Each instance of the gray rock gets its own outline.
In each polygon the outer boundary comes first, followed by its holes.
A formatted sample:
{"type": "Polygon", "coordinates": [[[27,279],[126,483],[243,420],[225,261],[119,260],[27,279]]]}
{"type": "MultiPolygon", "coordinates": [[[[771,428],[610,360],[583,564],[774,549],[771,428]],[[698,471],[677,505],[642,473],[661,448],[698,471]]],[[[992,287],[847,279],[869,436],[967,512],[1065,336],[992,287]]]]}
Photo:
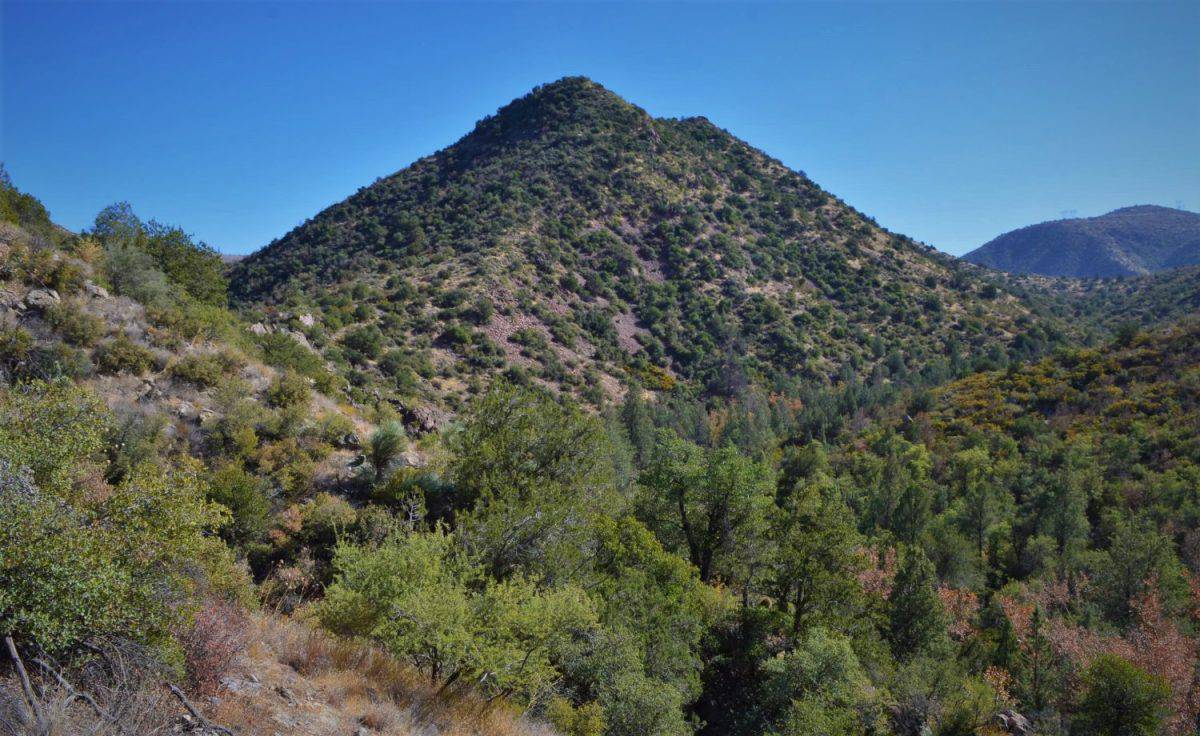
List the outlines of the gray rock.
{"type": "Polygon", "coordinates": [[[261,690],[261,684],[257,682],[232,676],[221,677],[220,684],[223,689],[233,693],[256,694],[261,690]]]}
{"type": "Polygon", "coordinates": [[[1017,736],[1032,736],[1034,729],[1028,719],[1021,714],[1009,709],[1007,709],[997,714],[996,719],[999,726],[1007,733],[1017,736]]]}
{"type": "Polygon", "coordinates": [[[315,323],[315,319],[312,314],[306,313],[299,316],[298,319],[301,325],[305,327],[313,327],[315,323]]]}
{"type": "Polygon", "coordinates": [[[312,350],[312,347],[308,340],[307,336],[301,332],[292,330],[294,331],[288,331],[287,334],[307,349],[312,350]]]}
{"type": "Polygon", "coordinates": [[[58,304],[61,300],[58,293],[52,289],[34,289],[27,294],[24,300],[24,306],[37,309],[46,309],[58,304]]]}
{"type": "Polygon", "coordinates": [[[270,331],[264,324],[260,322],[256,322],[248,328],[250,332],[256,335],[261,336],[266,334],[270,331]]]}
{"type": "Polygon", "coordinates": [[[96,284],[90,280],[86,280],[84,284],[83,288],[86,293],[95,298],[107,298],[110,296],[106,289],[96,284]]]}
{"type": "Polygon", "coordinates": [[[448,412],[433,406],[418,406],[408,411],[408,423],[413,426],[420,432],[436,432],[446,427],[451,422],[451,416],[448,412]]]}

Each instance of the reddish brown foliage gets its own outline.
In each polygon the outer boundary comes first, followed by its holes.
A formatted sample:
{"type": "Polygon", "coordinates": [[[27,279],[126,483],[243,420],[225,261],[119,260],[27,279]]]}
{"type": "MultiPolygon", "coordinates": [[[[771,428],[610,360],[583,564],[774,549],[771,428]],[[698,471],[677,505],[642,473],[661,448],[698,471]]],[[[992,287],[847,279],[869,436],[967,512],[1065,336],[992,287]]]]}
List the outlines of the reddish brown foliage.
{"type": "Polygon", "coordinates": [[[229,672],[236,657],[245,647],[247,640],[247,620],[244,611],[234,604],[221,600],[209,599],[198,612],[192,626],[180,638],[184,651],[186,668],[192,689],[196,694],[207,695],[215,693],[222,677],[229,672]]]}
{"type": "Polygon", "coordinates": [[[955,641],[961,642],[968,638],[975,630],[972,622],[978,609],[978,596],[973,592],[969,590],[946,587],[939,587],[938,593],[947,616],[948,632],[955,641]]]}

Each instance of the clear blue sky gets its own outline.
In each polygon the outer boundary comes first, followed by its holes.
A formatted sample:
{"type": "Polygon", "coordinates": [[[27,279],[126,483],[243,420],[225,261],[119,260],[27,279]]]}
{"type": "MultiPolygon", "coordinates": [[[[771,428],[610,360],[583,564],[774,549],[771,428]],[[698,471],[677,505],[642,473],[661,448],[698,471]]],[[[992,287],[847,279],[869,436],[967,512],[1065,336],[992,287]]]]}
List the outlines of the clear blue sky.
{"type": "Polygon", "coordinates": [[[532,4],[100,3],[3,3],[0,153],[17,185],[41,197],[59,223],[78,230],[108,203],[128,199],[140,216],[178,224],[226,253],[253,251],[354,190],[458,139],[480,118],[534,86],[566,75],[585,74],[658,116],[702,115],[809,176],[886,226],[959,254],[1009,229],[1076,211],[1083,217],[1142,202],[1200,209],[1200,1],[1180,3],[920,4],[532,4]]]}

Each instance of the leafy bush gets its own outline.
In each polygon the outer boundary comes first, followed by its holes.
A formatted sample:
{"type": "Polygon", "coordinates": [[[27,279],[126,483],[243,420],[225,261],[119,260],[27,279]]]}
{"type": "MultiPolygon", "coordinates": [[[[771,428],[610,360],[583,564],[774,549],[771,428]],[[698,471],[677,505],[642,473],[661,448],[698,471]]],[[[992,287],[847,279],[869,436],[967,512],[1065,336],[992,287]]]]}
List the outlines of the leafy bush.
{"type": "Polygon", "coordinates": [[[154,367],[154,355],[150,350],[135,343],[125,333],[120,333],[113,339],[98,346],[93,355],[93,362],[100,373],[114,374],[126,372],[141,376],[154,367]]]}
{"type": "Polygon", "coordinates": [[[203,561],[212,574],[228,580],[228,560],[208,533],[222,522],[220,511],[203,500],[203,487],[195,465],[186,461],[168,472],[148,463],[138,466],[125,481],[100,493],[78,493],[78,481],[96,470],[107,416],[98,399],[66,383],[30,385],[0,393],[0,559],[0,633],[54,653],[71,647],[86,638],[122,637],[172,649],[171,631],[187,617],[188,607],[179,605],[195,584],[196,561],[203,561]]]}
{"type": "Polygon", "coordinates": [[[308,379],[294,370],[286,370],[274,378],[267,390],[267,400],[270,405],[278,408],[307,407],[311,399],[311,390],[308,379]]]}
{"type": "Polygon", "coordinates": [[[229,353],[199,353],[188,355],[171,364],[169,371],[172,376],[201,388],[210,388],[217,385],[223,378],[237,368],[239,361],[229,353]]]}
{"type": "Polygon", "coordinates": [[[95,345],[104,334],[105,324],[100,318],[85,312],[69,302],[63,300],[46,311],[45,316],[47,321],[55,331],[59,333],[66,341],[74,345],[88,347],[95,345]]]}
{"type": "Polygon", "coordinates": [[[484,577],[481,570],[464,552],[453,535],[439,529],[429,533],[394,534],[376,548],[339,545],[335,558],[336,578],[317,610],[323,623],[334,631],[373,638],[398,657],[404,657],[445,689],[457,686],[458,691],[480,688],[486,692],[516,694],[528,699],[544,692],[558,678],[551,656],[558,644],[595,626],[595,612],[583,592],[572,588],[541,590],[520,575],[503,582],[484,577]]]}

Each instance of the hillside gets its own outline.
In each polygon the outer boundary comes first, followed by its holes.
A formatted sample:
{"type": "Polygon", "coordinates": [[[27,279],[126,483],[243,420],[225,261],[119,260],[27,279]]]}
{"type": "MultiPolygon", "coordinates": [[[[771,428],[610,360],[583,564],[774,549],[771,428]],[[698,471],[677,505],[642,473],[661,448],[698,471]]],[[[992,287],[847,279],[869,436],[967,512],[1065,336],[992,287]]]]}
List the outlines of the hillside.
{"type": "Polygon", "coordinates": [[[1026,227],[1006,233],[963,256],[964,260],[1010,272],[1055,276],[1100,277],[1139,275],[1200,263],[1200,215],[1185,211],[1149,205],[1117,209],[1099,217],[1056,220],[1026,227]]]}
{"type": "Polygon", "coordinates": [[[1036,352],[1055,339],[1027,308],[947,257],[885,230],[814,183],[702,118],[656,119],[589,80],[567,77],[508,104],[450,147],[364,188],[232,267],[233,297],[254,318],[299,329],[368,397],[372,391],[437,400],[452,406],[496,374],[539,383],[596,400],[621,394],[630,376],[653,389],[681,383],[711,393],[734,393],[749,380],[784,391],[800,382],[824,384],[850,370],[894,379],[925,368],[943,371],[948,353],[984,359],[1036,352]]]}

